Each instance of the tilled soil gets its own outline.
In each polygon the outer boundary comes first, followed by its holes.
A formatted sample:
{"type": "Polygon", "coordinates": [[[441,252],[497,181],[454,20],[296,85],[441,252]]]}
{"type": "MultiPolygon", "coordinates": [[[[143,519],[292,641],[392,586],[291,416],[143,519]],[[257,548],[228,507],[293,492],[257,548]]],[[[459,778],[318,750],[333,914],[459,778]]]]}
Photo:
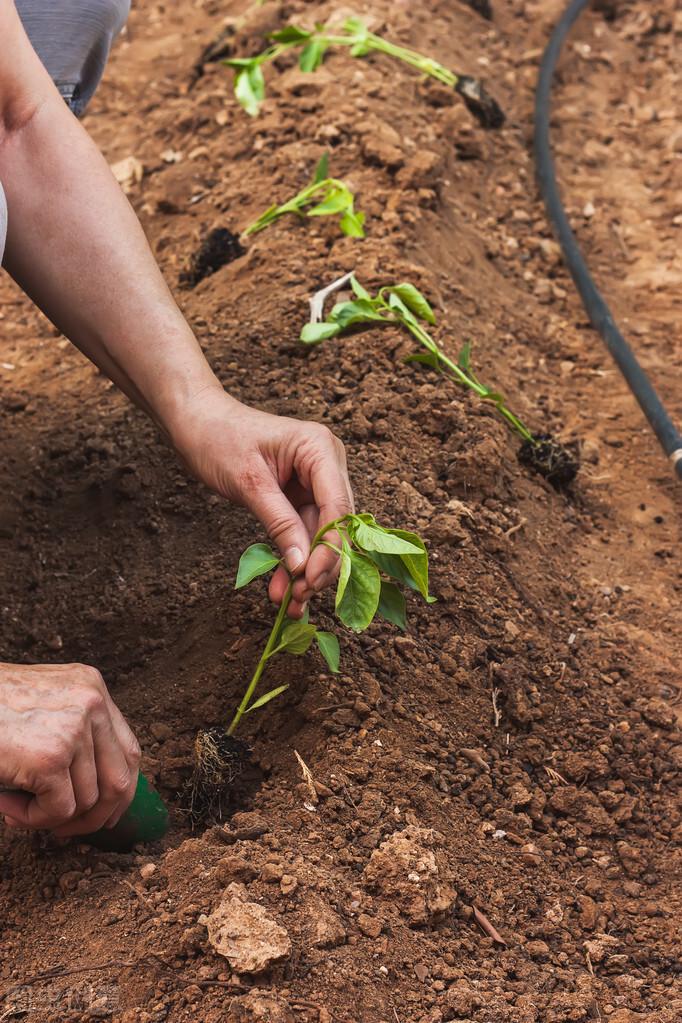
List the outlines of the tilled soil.
{"type": "MultiPolygon", "coordinates": [[[[333,678],[316,655],[282,661],[279,679],[291,688],[245,729],[262,784],[227,825],[191,832],[178,797],[190,773],[194,733],[227,720],[273,619],[262,584],[232,591],[238,553],[260,535],[253,521],[190,481],[144,419],[4,281],[0,294],[0,513],[2,660],[96,663],[141,740],[146,771],[176,811],[164,846],[118,856],[19,835],[0,834],[0,1019],[310,1023],[583,1023],[673,1023],[682,1018],[680,979],[680,644],[679,490],[649,430],[578,303],[537,198],[530,151],[532,94],[540,51],[562,3],[497,0],[491,24],[464,3],[371,3],[372,27],[485,81],[508,115],[503,130],[484,132],[456,96],[382,57],[358,61],[333,52],[315,76],[302,76],[287,59],[267,72],[268,101],[255,121],[234,104],[228,70],[197,57],[222,34],[234,55],[256,53],[266,33],[292,19],[311,24],[336,10],[326,3],[229,4],[183,0],[168,6],[140,0],[85,123],[114,165],[132,155],[143,166],[129,193],[164,269],[210,360],[233,394],[270,411],[323,420],[346,441],[359,507],[423,534],[431,548],[434,607],[411,601],[407,636],[379,624],[359,638],[344,634],[342,674],[333,678]],[[517,461],[518,443],[491,410],[422,367],[402,364],[411,343],[398,331],[367,332],[306,351],[297,341],[310,293],[352,268],[368,287],[409,279],[434,303],[448,353],[472,340],[475,368],[535,430],[580,443],[583,467],[569,491],[558,491],[517,461]],[[238,235],[263,208],[304,186],[326,148],[332,172],[350,182],[368,219],[365,241],[342,238],[333,222],[284,220],[247,242],[244,253],[189,288],[202,241],[217,227],[238,235]],[[249,932],[240,971],[215,950],[222,911],[249,932]],[[295,750],[317,783],[305,785],[295,750]],[[253,945],[261,927],[270,949],[253,945]]],[[[680,13],[674,0],[626,3],[584,15],[564,57],[555,103],[556,152],[569,213],[608,299],[677,418],[682,418],[680,13]]],[[[329,597],[313,613],[331,627],[329,597]]]]}

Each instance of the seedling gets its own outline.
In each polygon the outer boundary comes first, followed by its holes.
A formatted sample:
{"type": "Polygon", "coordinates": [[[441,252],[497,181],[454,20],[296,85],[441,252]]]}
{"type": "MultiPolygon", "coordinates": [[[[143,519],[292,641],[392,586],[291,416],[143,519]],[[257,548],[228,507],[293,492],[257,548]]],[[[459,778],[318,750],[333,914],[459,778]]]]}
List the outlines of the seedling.
{"type": "MultiPolygon", "coordinates": [[[[374,297],[351,274],[349,279],[355,299],[335,304],[326,320],[320,322],[318,303],[311,301],[312,321],[304,325],[299,338],[306,344],[311,345],[348,333],[359,326],[398,325],[407,330],[426,350],[409,355],[405,361],[425,364],[472,391],[481,399],[493,404],[497,412],[523,440],[518,459],[543,476],[557,488],[565,487],[574,479],[580,466],[576,444],[563,444],[547,434],[534,435],[508,407],[504,395],[480,382],[471,365],[471,346],[469,342],[464,345],[456,362],[449,358],[422,324],[435,325],[435,316],[428,302],[415,286],[406,282],[381,288],[374,297]]],[[[340,278],[330,288],[335,288],[344,283],[346,278],[340,278]]],[[[329,293],[329,288],[318,293],[317,299],[329,293]]]]}
{"type": "MultiPolygon", "coordinates": [[[[400,586],[417,591],[428,604],[436,601],[429,593],[428,552],[418,534],[401,529],[383,527],[368,513],[346,515],[323,526],[312,541],[311,550],[323,544],[339,554],[340,567],[335,600],[335,614],[341,623],[356,633],[365,631],[377,616],[402,629],[406,630],[406,600],[400,586]],[[330,534],[338,537],[338,543],[331,541],[330,534]]],[[[287,612],[291,601],[293,582],[291,578],[262,654],[229,726],[225,731],[217,729],[199,733],[195,745],[195,776],[193,782],[192,807],[215,804],[217,792],[231,784],[239,769],[237,761],[245,755],[245,745],[233,736],[245,716],[263,708],[289,688],[286,684],[276,685],[260,695],[258,690],[265,671],[279,654],[304,655],[314,643],[332,673],[339,673],[340,645],[336,634],[321,630],[306,617],[298,621],[287,620],[287,612]]],[[[258,543],[249,547],[240,558],[235,588],[239,589],[282,564],[282,560],[267,544],[258,543]]]]}
{"type": "Polygon", "coordinates": [[[263,213],[245,230],[244,235],[248,236],[259,232],[281,217],[287,214],[294,214],[300,217],[315,217],[333,215],[339,215],[339,227],[345,236],[364,238],[364,228],[365,214],[354,210],[355,197],[346,184],[341,180],[328,176],[328,156],[326,152],[318,163],[311,183],[289,200],[281,205],[273,205],[263,213]]]}
{"type": "Polygon", "coordinates": [[[265,82],[262,68],[264,64],[273,61],[291,49],[300,48],[299,66],[302,71],[314,72],[323,62],[327,49],[336,46],[348,48],[353,57],[364,57],[373,52],[379,52],[400,60],[427,76],[431,77],[453,89],[460,95],[468,108],[485,128],[500,128],[506,119],[498,104],[485,90],[480,81],[470,76],[453,72],[435,60],[409,48],[395,44],[370,31],[360,19],[348,18],[339,32],[328,31],[320,24],[310,31],[291,24],[269,36],[273,44],[256,56],[249,58],[232,58],[224,60],[224,64],[235,69],[234,92],[238,101],[251,116],[257,116],[265,94],[265,82]]]}
{"type": "Polygon", "coordinates": [[[427,350],[407,356],[406,362],[419,362],[439,371],[494,405],[497,411],[524,441],[533,442],[533,435],[518,417],[507,407],[504,397],[498,391],[488,387],[479,380],[471,366],[471,344],[465,343],[456,362],[448,357],[422,324],[436,325],[435,315],[428,302],[415,286],[406,282],[381,288],[374,297],[352,276],[350,282],[355,299],[335,304],[326,321],[305,324],[300,335],[301,341],[310,345],[341,335],[360,325],[399,325],[408,331],[427,350]]]}

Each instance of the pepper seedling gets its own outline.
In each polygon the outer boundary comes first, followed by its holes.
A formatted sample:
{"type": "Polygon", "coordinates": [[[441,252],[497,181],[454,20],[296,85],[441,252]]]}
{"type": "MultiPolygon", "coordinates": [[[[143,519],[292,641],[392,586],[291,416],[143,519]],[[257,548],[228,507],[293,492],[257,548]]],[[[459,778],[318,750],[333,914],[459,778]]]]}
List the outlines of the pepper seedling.
{"type": "MultiPolygon", "coordinates": [[[[382,527],[370,513],[346,515],[323,526],[312,541],[311,550],[320,545],[328,546],[340,556],[340,567],[335,600],[335,614],[342,624],[357,633],[365,631],[377,616],[404,630],[406,626],[406,601],[400,585],[419,593],[428,604],[436,600],[429,595],[428,554],[424,543],[417,534],[401,529],[382,527]],[[339,536],[338,545],[327,538],[330,534],[339,536]]],[[[287,611],[291,600],[293,580],[291,580],[260,658],[227,732],[232,737],[244,716],[261,708],[284,692],[288,685],[279,685],[258,696],[257,690],[264,672],[274,657],[281,653],[304,655],[315,642],[332,673],[339,673],[340,645],[336,635],[319,629],[305,617],[299,621],[287,621],[287,611]]],[[[256,578],[270,572],[283,562],[267,544],[259,543],[249,547],[240,559],[235,588],[240,589],[256,578]]]]}
{"type": "Polygon", "coordinates": [[[470,76],[453,72],[437,61],[410,48],[395,44],[372,32],[359,18],[348,18],[337,33],[319,25],[310,31],[291,24],[269,35],[273,44],[259,54],[249,58],[229,58],[222,62],[235,70],[234,91],[236,98],[249,115],[257,116],[265,96],[265,82],[262,67],[293,48],[300,48],[299,66],[302,71],[313,73],[322,63],[329,47],[339,46],[348,48],[352,57],[364,57],[373,52],[379,52],[399,60],[453,89],[461,96],[467,107],[484,128],[500,128],[506,119],[497,102],[488,94],[479,80],[470,76]]]}
{"type": "Polygon", "coordinates": [[[282,205],[274,205],[262,213],[244,232],[245,237],[254,234],[264,229],[276,220],[287,214],[293,214],[302,217],[314,217],[333,215],[339,215],[339,227],[345,236],[363,238],[365,214],[354,209],[355,197],[344,181],[328,176],[328,156],[326,152],[317,164],[311,183],[282,205]]]}
{"type": "Polygon", "coordinates": [[[471,366],[471,345],[467,342],[463,347],[456,362],[449,358],[422,324],[436,325],[435,315],[428,301],[414,285],[406,282],[381,288],[374,297],[352,276],[350,282],[355,298],[335,305],[325,321],[305,324],[300,335],[300,340],[309,346],[343,334],[361,325],[399,325],[408,331],[427,350],[409,355],[405,361],[423,363],[437,370],[478,395],[481,399],[492,403],[499,414],[527,443],[534,444],[533,434],[507,406],[503,395],[480,381],[471,366]]]}

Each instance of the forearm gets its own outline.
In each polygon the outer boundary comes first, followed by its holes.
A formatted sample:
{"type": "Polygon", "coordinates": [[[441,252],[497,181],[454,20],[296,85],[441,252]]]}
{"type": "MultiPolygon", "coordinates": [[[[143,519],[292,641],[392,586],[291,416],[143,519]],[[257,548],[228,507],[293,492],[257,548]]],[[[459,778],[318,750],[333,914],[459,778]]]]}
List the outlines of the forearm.
{"type": "Polygon", "coordinates": [[[38,99],[28,118],[17,117],[19,126],[0,135],[0,179],[4,186],[10,212],[5,267],[55,325],[136,402],[168,430],[186,402],[206,387],[219,386],[194,336],[177,307],[157,267],[137,218],[95,145],[64,104],[35,58],[38,67],[29,66],[27,85],[38,99]]]}

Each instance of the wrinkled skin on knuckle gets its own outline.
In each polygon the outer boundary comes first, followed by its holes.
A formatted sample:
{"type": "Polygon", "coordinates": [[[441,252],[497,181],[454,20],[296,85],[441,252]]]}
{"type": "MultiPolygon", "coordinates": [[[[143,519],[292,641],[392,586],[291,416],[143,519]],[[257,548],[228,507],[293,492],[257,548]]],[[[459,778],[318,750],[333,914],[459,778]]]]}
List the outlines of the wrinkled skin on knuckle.
{"type": "Polygon", "coordinates": [[[102,786],[102,794],[110,801],[119,802],[128,792],[131,786],[131,773],[128,769],[125,773],[118,774],[108,779],[106,786],[102,786]]]}

